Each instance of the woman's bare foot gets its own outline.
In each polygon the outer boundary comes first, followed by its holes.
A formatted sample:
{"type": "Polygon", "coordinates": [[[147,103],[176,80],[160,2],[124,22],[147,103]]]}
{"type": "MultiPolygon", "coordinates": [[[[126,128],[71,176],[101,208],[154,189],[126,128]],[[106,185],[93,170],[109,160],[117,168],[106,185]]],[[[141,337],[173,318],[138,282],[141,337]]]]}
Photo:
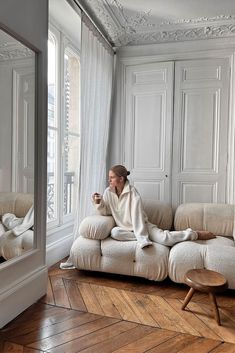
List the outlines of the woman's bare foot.
{"type": "Polygon", "coordinates": [[[196,231],[198,235],[198,240],[207,240],[212,239],[217,237],[211,232],[207,231],[206,231],[196,231]]]}

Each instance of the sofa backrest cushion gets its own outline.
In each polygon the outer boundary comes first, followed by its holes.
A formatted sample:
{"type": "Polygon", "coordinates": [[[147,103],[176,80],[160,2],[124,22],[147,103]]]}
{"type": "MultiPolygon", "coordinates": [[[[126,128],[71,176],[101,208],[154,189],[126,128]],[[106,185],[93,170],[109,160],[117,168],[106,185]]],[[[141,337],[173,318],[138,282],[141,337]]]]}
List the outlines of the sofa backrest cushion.
{"type": "Polygon", "coordinates": [[[168,204],[161,201],[146,199],[143,202],[144,209],[147,215],[149,222],[150,222],[158,226],[158,228],[165,230],[170,230],[172,226],[173,220],[173,212],[172,207],[168,204]]]}
{"type": "Polygon", "coordinates": [[[16,215],[16,217],[24,217],[27,213],[30,208],[33,204],[34,198],[33,194],[24,193],[8,192],[0,192],[0,215],[2,215],[8,213],[12,213],[16,215]]]}
{"type": "Polygon", "coordinates": [[[207,230],[212,232],[216,235],[228,236],[232,237],[235,224],[235,205],[224,204],[208,203],[187,203],[179,205],[176,211],[174,221],[174,226],[175,230],[180,230],[185,229],[189,227],[195,230],[207,230]]]}

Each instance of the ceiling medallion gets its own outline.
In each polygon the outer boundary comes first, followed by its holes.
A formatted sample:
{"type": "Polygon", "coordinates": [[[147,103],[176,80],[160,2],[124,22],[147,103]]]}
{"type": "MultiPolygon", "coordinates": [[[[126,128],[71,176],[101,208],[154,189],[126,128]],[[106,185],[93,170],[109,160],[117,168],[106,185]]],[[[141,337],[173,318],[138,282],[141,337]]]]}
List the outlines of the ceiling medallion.
{"type": "Polygon", "coordinates": [[[170,22],[166,21],[159,24],[153,23],[153,18],[151,15],[152,9],[146,11],[129,13],[118,0],[83,0],[89,8],[93,15],[100,24],[107,34],[110,42],[117,47],[129,45],[154,44],[168,42],[203,39],[231,36],[235,36],[235,15],[221,15],[213,17],[203,17],[192,19],[182,19],[170,22]]]}

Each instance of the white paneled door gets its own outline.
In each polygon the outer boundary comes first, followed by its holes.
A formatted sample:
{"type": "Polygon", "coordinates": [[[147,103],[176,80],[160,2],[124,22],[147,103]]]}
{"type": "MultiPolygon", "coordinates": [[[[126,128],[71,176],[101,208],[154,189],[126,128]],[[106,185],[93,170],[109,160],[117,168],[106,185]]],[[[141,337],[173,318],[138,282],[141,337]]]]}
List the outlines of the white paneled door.
{"type": "Polygon", "coordinates": [[[153,63],[129,66],[126,69],[126,96],[125,154],[125,164],[131,171],[132,182],[140,192],[143,198],[148,198],[160,200],[171,203],[175,206],[185,202],[225,202],[226,192],[226,177],[228,142],[228,130],[229,60],[221,59],[189,60],[188,61],[153,63]]]}
{"type": "Polygon", "coordinates": [[[173,155],[172,186],[172,200],[174,205],[186,202],[225,202],[226,190],[226,177],[228,142],[228,99],[229,77],[229,63],[227,59],[208,59],[204,60],[183,61],[175,63],[175,93],[173,155]]]}
{"type": "Polygon", "coordinates": [[[173,62],[167,62],[165,63],[154,63],[129,66],[126,72],[126,115],[125,138],[125,165],[132,171],[131,175],[133,183],[140,192],[143,198],[171,201],[171,183],[170,179],[171,167],[172,127],[173,99],[173,70],[174,66],[173,62]]]}
{"type": "Polygon", "coordinates": [[[35,113],[34,109],[35,105],[35,88],[35,73],[34,62],[27,61],[27,66],[13,70],[13,137],[13,153],[12,176],[13,185],[12,186],[13,191],[29,193],[33,193],[34,189],[34,148],[35,144],[34,139],[34,127],[35,113]]]}

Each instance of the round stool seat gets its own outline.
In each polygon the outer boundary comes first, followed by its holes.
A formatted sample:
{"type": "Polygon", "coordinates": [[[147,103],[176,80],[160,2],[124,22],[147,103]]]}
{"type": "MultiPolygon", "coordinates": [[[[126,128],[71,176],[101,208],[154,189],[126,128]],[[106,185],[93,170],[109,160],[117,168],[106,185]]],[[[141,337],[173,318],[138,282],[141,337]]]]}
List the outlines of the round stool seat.
{"type": "Polygon", "coordinates": [[[221,274],[217,272],[211,270],[203,269],[192,269],[187,272],[184,277],[185,283],[191,287],[182,305],[182,310],[184,310],[188,303],[189,303],[195,292],[195,290],[202,292],[208,293],[211,301],[214,313],[215,318],[219,326],[220,324],[220,318],[217,304],[216,299],[214,294],[217,292],[222,292],[228,288],[228,283],[225,277],[221,274]]]}
{"type": "Polygon", "coordinates": [[[185,283],[187,283],[190,287],[200,291],[203,292],[209,293],[210,292],[218,292],[223,291],[228,288],[228,284],[226,278],[221,274],[217,272],[211,270],[203,269],[192,269],[194,270],[189,270],[185,275],[185,283]]]}

